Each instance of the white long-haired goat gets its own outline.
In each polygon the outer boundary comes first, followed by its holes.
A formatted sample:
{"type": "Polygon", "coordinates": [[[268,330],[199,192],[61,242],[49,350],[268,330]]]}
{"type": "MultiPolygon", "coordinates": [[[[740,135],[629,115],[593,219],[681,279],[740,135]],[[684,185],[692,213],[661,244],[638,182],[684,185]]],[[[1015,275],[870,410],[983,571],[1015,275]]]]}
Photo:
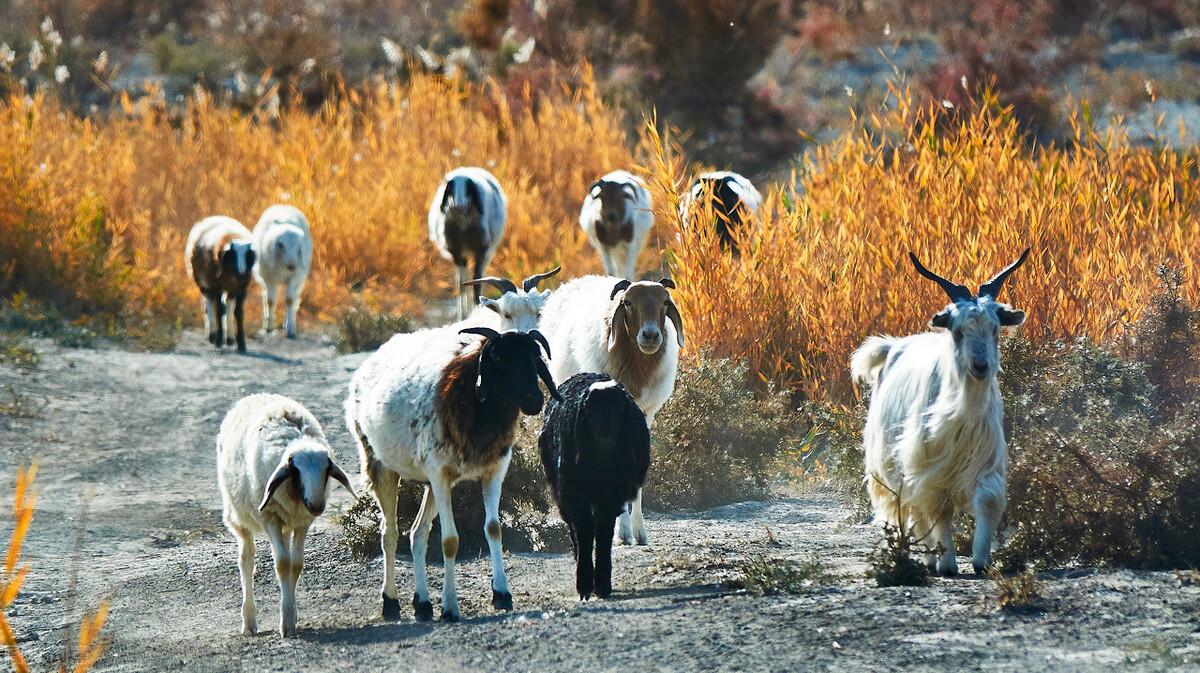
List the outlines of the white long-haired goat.
{"type": "Polygon", "coordinates": [[[1006,506],[1007,449],[1003,429],[1003,408],[996,376],[1000,368],[998,342],[1000,328],[1022,325],[1026,314],[996,300],[1004,280],[1028,257],[1028,248],[1021,257],[979,288],[979,295],[928,270],[910,253],[912,263],[920,274],[938,283],[952,302],[931,319],[930,326],[942,329],[904,337],[872,336],[851,357],[853,379],[873,386],[864,436],[865,480],[877,522],[898,526],[903,522],[915,536],[942,554],[927,553],[926,563],[943,576],[958,573],[953,538],[954,513],[971,505],[976,521],[973,544],[973,567],[981,574],[990,562],[993,537],[1006,506]]]}

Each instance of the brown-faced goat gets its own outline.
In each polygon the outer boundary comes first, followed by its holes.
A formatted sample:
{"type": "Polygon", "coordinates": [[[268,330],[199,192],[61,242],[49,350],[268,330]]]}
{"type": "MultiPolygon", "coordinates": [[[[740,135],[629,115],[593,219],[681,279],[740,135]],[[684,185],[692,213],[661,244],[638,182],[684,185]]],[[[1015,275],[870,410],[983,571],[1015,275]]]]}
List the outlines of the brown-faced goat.
{"type": "Polygon", "coordinates": [[[654,218],[650,194],[641,179],[626,171],[618,170],[607,174],[592,184],[581,208],[579,221],[591,244],[601,256],[606,274],[631,279],[636,278],[636,263],[653,226],[654,218]]]}
{"type": "Polygon", "coordinates": [[[507,199],[496,178],[485,169],[476,167],[460,167],[447,173],[435,193],[428,214],[429,237],[444,258],[453,261],[456,271],[455,287],[459,294],[459,320],[464,319],[471,312],[473,304],[480,297],[477,285],[473,293],[463,285],[469,280],[483,276],[504,235],[507,213],[507,199]],[[468,276],[467,265],[473,261],[473,273],[468,276]]]}
{"type": "MultiPolygon", "coordinates": [[[[669,291],[676,286],[672,280],[632,282],[626,279],[601,276],[587,276],[562,284],[545,304],[540,326],[556,356],[549,365],[555,380],[561,381],[581,372],[605,373],[621,383],[633,397],[645,415],[648,427],[652,427],[654,416],[672,394],[676,378],[679,350],[684,346],[684,332],[681,317],[669,291]]],[[[640,490],[630,512],[622,513],[620,531],[621,542],[647,544],[640,490]]]]}
{"type": "Polygon", "coordinates": [[[410,532],[416,588],[413,601],[416,620],[427,621],[433,617],[425,566],[427,538],[434,518],[440,515],[444,566],[442,620],[457,621],[461,615],[455,587],[455,563],[459,540],[453,516],[451,489],[460,480],[481,480],[485,512],[485,531],[491,555],[493,607],[511,611],[512,601],[503,565],[499,513],[500,490],[511,458],[511,447],[519,414],[540,414],[545,399],[538,385],[539,377],[554,398],[558,393],[541,353],[550,349],[538,331],[500,333],[487,328],[450,326],[394,336],[360,366],[351,379],[346,405],[346,424],[359,445],[362,470],[382,513],[382,548],[384,556],[383,615],[389,619],[399,618],[400,610],[394,570],[397,536],[397,491],[401,477],[426,483],[422,505],[410,532]]]}
{"type": "Polygon", "coordinates": [[[204,297],[205,305],[205,324],[209,342],[219,348],[223,345],[232,345],[234,340],[229,334],[227,303],[231,298],[234,302],[233,315],[236,321],[236,339],[238,352],[246,353],[243,313],[244,301],[256,259],[251,232],[236,220],[223,216],[210,216],[195,224],[189,233],[184,255],[187,272],[195,281],[204,297]]]}
{"type": "Polygon", "coordinates": [[[927,270],[914,255],[909,255],[916,270],[942,287],[952,301],[929,322],[939,330],[899,338],[882,336],[869,337],[851,358],[852,377],[873,387],[864,435],[865,479],[877,522],[906,527],[941,555],[928,554],[925,562],[942,575],[958,573],[952,530],[955,514],[971,505],[976,521],[972,548],[975,573],[983,573],[991,559],[991,547],[997,526],[1006,506],[1007,451],[1003,428],[1003,407],[996,375],[1000,368],[998,341],[1001,327],[1017,327],[1025,321],[1025,313],[997,301],[1004,280],[1027,259],[1028,249],[1016,261],[980,287],[978,295],[927,270]]]}

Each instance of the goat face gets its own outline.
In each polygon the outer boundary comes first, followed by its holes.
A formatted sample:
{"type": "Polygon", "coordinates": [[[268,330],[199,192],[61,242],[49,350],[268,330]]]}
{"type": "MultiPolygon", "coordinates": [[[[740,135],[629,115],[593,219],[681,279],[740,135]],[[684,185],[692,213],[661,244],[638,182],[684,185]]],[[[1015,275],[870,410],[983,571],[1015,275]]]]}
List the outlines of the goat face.
{"type": "Polygon", "coordinates": [[[921,275],[935,282],[947,293],[952,303],[932,318],[929,325],[949,330],[954,341],[957,369],[977,380],[986,380],[999,370],[998,340],[1000,327],[1017,327],[1025,321],[1025,313],[995,300],[1006,278],[1025,261],[1029,253],[1027,248],[1018,259],[980,287],[978,295],[973,294],[967,287],[948,280],[926,269],[914,254],[910,253],[910,260],[921,275]]]}
{"type": "Polygon", "coordinates": [[[480,351],[476,390],[479,401],[484,402],[495,396],[505,398],[513,402],[527,415],[536,415],[541,412],[544,402],[543,394],[538,385],[539,377],[554,399],[561,399],[548,368],[542,357],[543,350],[549,355],[549,347],[544,337],[534,329],[527,333],[512,331],[499,333],[487,328],[465,328],[462,333],[480,334],[487,338],[480,351]]]}
{"type": "Polygon", "coordinates": [[[283,266],[289,272],[294,272],[301,265],[303,256],[303,235],[299,229],[293,229],[282,233],[275,239],[271,251],[276,265],[283,266]]]}
{"type": "Polygon", "coordinates": [[[222,272],[242,280],[248,279],[256,259],[256,254],[251,243],[247,241],[237,240],[229,242],[221,251],[220,258],[222,272]]]}
{"type": "Polygon", "coordinates": [[[509,329],[525,332],[535,329],[539,323],[542,309],[551,292],[549,289],[527,293],[522,291],[514,292],[506,292],[496,299],[480,296],[479,303],[500,315],[505,326],[509,329]]]}
{"type": "Polygon", "coordinates": [[[298,496],[307,511],[314,517],[322,514],[326,506],[328,481],[331,477],[340,483],[354,496],[354,491],[347,476],[331,458],[324,448],[309,438],[301,438],[299,446],[290,450],[286,461],[281,462],[270,477],[263,499],[260,505],[260,510],[265,508],[276,491],[284,484],[290,482],[294,493],[298,496]]]}
{"type": "Polygon", "coordinates": [[[681,318],[669,292],[675,286],[673,281],[665,278],[658,282],[641,281],[636,284],[624,279],[615,285],[610,297],[614,299],[619,292],[624,292],[611,315],[608,347],[610,351],[616,347],[618,339],[624,337],[634,341],[643,354],[652,355],[658,352],[664,341],[666,319],[670,318],[675,327],[678,346],[683,347],[684,339],[681,318]]]}
{"type": "Polygon", "coordinates": [[[593,183],[590,193],[599,203],[600,225],[596,229],[597,238],[606,246],[612,246],[632,240],[632,224],[630,220],[630,209],[635,198],[634,186],[626,183],[601,180],[593,183]]]}
{"type": "Polygon", "coordinates": [[[1014,327],[1023,323],[1025,316],[1023,312],[984,296],[972,302],[954,303],[934,316],[931,322],[932,326],[946,328],[953,338],[958,371],[966,374],[977,380],[986,380],[999,370],[999,332],[1001,327],[1014,327]]]}

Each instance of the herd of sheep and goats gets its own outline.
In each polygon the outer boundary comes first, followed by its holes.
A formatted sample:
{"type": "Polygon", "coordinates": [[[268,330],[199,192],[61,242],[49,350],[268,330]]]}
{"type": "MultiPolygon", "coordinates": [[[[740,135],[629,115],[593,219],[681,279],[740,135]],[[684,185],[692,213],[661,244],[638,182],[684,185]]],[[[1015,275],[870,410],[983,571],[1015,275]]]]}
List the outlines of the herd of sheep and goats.
{"type": "MultiPolygon", "coordinates": [[[[446,173],[432,200],[428,217],[430,240],[456,268],[460,319],[453,324],[395,335],[362,363],[350,380],[344,419],[358,446],[364,482],[380,508],[383,559],[382,614],[387,620],[401,617],[395,571],[399,479],[426,484],[418,514],[409,532],[415,588],[412,605],[417,621],[434,619],[425,564],[431,523],[440,515],[444,569],[440,619],[460,620],[455,571],[458,542],[451,501],[452,486],[462,480],[478,480],[482,487],[494,609],[511,610],[513,603],[504,568],[499,503],[519,415],[546,412],[538,448],[551,493],[571,534],[576,563],[576,589],[581,599],[612,594],[611,551],[617,519],[621,543],[647,544],[640,494],[650,463],[649,426],[673,391],[684,330],[670,278],[634,281],[636,262],[654,223],[650,195],[640,177],[614,170],[592,184],[583,202],[579,223],[600,255],[607,275],[576,278],[551,291],[537,286],[557,269],[516,282],[483,275],[504,234],[508,200],[495,177],[483,168],[465,167],[446,173]],[[482,284],[501,292],[498,299],[480,295],[482,284]]],[[[997,382],[999,328],[1020,326],[1026,315],[997,299],[1004,280],[1027,258],[1029,250],[974,292],[927,269],[910,253],[914,269],[944,289],[951,302],[930,319],[931,331],[904,337],[870,336],[850,359],[853,378],[873,388],[864,435],[865,482],[878,523],[907,525],[927,541],[926,564],[942,575],[957,574],[952,525],[956,512],[970,507],[976,519],[972,558],[977,574],[988,566],[997,525],[1006,507],[1007,452],[1002,427],[1003,410],[997,382]]],[[[330,477],[354,494],[350,480],[337,463],[319,421],[298,401],[274,394],[253,394],[238,401],[225,416],[216,439],[224,522],[238,541],[243,633],[257,632],[254,586],[255,534],[268,537],[281,594],[279,633],[286,638],[296,632],[295,594],[307,530],[325,508],[330,477]]],[[[252,232],[231,217],[215,216],[198,221],[188,236],[184,262],[205,300],[209,342],[244,352],[243,303],[252,276],[262,288],[264,329],[272,329],[282,302],[287,337],[295,337],[299,298],[311,265],[313,243],[306,217],[291,205],[268,207],[252,232]]],[[[734,172],[710,172],[698,176],[680,202],[684,226],[712,225],[726,254],[737,255],[738,232],[761,207],[762,197],[749,181],[734,172]]]]}

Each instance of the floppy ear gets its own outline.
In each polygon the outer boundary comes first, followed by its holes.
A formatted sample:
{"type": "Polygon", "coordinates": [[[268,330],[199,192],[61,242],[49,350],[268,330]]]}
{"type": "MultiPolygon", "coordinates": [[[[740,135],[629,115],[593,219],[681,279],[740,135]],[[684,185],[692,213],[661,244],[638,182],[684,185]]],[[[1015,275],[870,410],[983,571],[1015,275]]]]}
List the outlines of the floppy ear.
{"type": "Polygon", "coordinates": [[[607,348],[611,352],[615,347],[620,330],[624,329],[625,319],[625,306],[623,302],[618,304],[611,317],[610,331],[607,348]]]}
{"type": "Polygon", "coordinates": [[[291,475],[295,473],[295,469],[289,457],[288,461],[282,463],[275,469],[270,478],[263,498],[259,506],[259,511],[263,511],[275,493],[287,480],[291,475]]]}
{"type": "Polygon", "coordinates": [[[467,196],[473,210],[474,210],[478,213],[483,213],[483,200],[478,186],[474,180],[468,180],[466,186],[467,196]]]}
{"type": "Polygon", "coordinates": [[[633,201],[636,199],[636,194],[633,185],[626,183],[625,182],[622,186],[623,197],[624,196],[626,200],[633,201]]]}
{"type": "Polygon", "coordinates": [[[477,399],[482,403],[487,400],[487,394],[490,387],[492,366],[490,354],[490,349],[492,342],[488,341],[481,349],[478,366],[478,372],[476,382],[476,391],[477,399]]]}
{"type": "Polygon", "coordinates": [[[997,315],[999,319],[1001,326],[1008,327],[1014,327],[1019,326],[1024,323],[1026,316],[1024,311],[1003,306],[997,308],[997,315]]]}
{"type": "Polygon", "coordinates": [[[499,305],[497,301],[484,296],[479,297],[479,305],[483,306],[497,313],[500,313],[499,305]]]}
{"type": "Polygon", "coordinates": [[[445,182],[443,188],[443,194],[440,206],[440,211],[444,214],[448,209],[450,200],[452,197],[452,190],[453,182],[445,182]]]}
{"type": "Polygon", "coordinates": [[[596,180],[589,186],[588,191],[589,195],[596,198],[599,194],[599,188],[601,184],[601,180],[596,180]]]}
{"type": "Polygon", "coordinates": [[[626,279],[622,279],[616,283],[610,293],[610,301],[615,298],[616,294],[621,291],[627,289],[632,284],[630,280],[626,279]]]}
{"type": "Polygon", "coordinates": [[[676,285],[673,279],[666,277],[662,277],[659,282],[663,287],[670,289],[675,289],[676,285]]]}
{"type": "Polygon", "coordinates": [[[678,309],[673,300],[668,300],[666,306],[666,312],[667,316],[674,325],[677,335],[677,343],[681,349],[684,345],[684,331],[680,314],[678,309]]]}
{"type": "Polygon", "coordinates": [[[932,317],[929,323],[930,326],[940,328],[947,329],[950,327],[951,321],[952,307],[947,307],[932,317]]]}
{"type": "Polygon", "coordinates": [[[341,484],[350,494],[354,498],[358,498],[347,476],[341,468],[330,458],[329,469],[329,475],[341,484]]]}

